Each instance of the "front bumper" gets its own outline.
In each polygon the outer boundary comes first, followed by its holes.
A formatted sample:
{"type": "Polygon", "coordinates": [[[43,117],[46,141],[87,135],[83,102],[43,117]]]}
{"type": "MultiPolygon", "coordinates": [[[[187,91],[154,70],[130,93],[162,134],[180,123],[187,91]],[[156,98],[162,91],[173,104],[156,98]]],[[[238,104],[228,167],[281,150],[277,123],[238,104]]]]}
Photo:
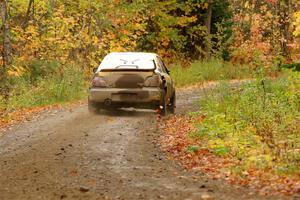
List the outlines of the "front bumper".
{"type": "Polygon", "coordinates": [[[112,102],[119,103],[149,103],[160,102],[161,100],[162,90],[159,88],[149,88],[143,87],[145,88],[95,88],[91,88],[89,92],[89,100],[95,102],[102,103],[108,100],[112,102]]]}

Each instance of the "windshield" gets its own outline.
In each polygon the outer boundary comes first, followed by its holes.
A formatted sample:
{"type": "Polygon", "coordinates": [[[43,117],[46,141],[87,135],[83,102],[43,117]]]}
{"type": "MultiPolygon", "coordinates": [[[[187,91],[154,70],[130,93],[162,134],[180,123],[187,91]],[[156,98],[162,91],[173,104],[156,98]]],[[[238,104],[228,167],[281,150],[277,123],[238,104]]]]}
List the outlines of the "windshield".
{"type": "Polygon", "coordinates": [[[142,58],[133,57],[129,56],[124,57],[120,56],[116,57],[108,56],[110,57],[105,57],[101,64],[100,65],[97,71],[110,70],[154,70],[155,68],[155,64],[154,60],[142,58]]]}

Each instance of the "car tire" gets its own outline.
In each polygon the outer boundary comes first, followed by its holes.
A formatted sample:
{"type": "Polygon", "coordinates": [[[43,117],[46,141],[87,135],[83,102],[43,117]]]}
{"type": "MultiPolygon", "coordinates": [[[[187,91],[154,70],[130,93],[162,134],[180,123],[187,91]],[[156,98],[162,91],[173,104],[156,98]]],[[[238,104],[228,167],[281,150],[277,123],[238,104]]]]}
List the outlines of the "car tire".
{"type": "Polygon", "coordinates": [[[162,116],[166,116],[168,113],[168,107],[167,103],[166,94],[164,91],[162,94],[162,99],[160,109],[160,113],[162,116]]]}
{"type": "Polygon", "coordinates": [[[174,92],[173,96],[172,94],[171,102],[169,103],[171,103],[169,107],[169,111],[171,114],[175,114],[176,102],[176,93],[174,92]]]}
{"type": "Polygon", "coordinates": [[[89,112],[94,114],[98,112],[99,110],[98,104],[97,103],[92,101],[89,99],[88,100],[88,110],[89,112]]]}

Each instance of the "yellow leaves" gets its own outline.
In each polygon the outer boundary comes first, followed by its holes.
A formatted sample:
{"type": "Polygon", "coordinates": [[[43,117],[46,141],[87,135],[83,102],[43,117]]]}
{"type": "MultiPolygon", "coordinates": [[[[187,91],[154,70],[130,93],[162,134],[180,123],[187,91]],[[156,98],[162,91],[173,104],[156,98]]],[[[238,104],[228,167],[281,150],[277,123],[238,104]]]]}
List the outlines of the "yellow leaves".
{"type": "Polygon", "coordinates": [[[204,3],[199,3],[195,5],[192,6],[196,6],[198,8],[204,9],[202,10],[208,9],[209,5],[210,4],[206,2],[204,3]]]}
{"type": "Polygon", "coordinates": [[[295,13],[294,14],[294,23],[293,23],[295,27],[294,35],[296,36],[300,36],[300,11],[295,13]]]}
{"type": "Polygon", "coordinates": [[[64,20],[66,24],[68,24],[69,27],[71,25],[72,26],[77,23],[75,19],[72,17],[68,17],[70,18],[67,18],[64,20]]]}
{"type": "Polygon", "coordinates": [[[7,73],[8,73],[8,76],[15,77],[19,77],[23,75],[26,71],[24,68],[25,67],[19,66],[19,67],[12,65],[9,69],[7,73]]]}
{"type": "Polygon", "coordinates": [[[265,154],[263,155],[258,155],[260,156],[255,155],[248,157],[245,163],[248,168],[267,168],[272,167],[273,163],[273,159],[274,159],[271,155],[265,154]]]}
{"type": "Polygon", "coordinates": [[[246,14],[244,18],[245,23],[246,22],[249,22],[250,21],[250,17],[249,14],[246,14]]]}
{"type": "Polygon", "coordinates": [[[29,25],[26,30],[26,34],[27,34],[32,37],[36,37],[38,34],[37,27],[33,25],[29,25]]]}
{"type": "Polygon", "coordinates": [[[197,20],[197,16],[192,16],[190,17],[186,16],[181,16],[183,17],[179,17],[178,21],[178,25],[182,27],[189,25],[191,23],[196,21],[197,20]]]}
{"type": "Polygon", "coordinates": [[[208,9],[209,5],[208,3],[203,3],[202,6],[203,4],[202,8],[204,9],[208,9]]]}
{"type": "Polygon", "coordinates": [[[265,16],[270,19],[274,17],[272,13],[269,11],[267,11],[265,16]]]}
{"type": "Polygon", "coordinates": [[[99,43],[99,41],[98,37],[94,36],[91,38],[91,43],[93,43],[95,45],[99,43]]]}
{"type": "Polygon", "coordinates": [[[253,2],[249,0],[250,1],[246,1],[244,5],[244,8],[249,9],[254,9],[255,7],[255,3],[253,3],[253,2]]]}
{"type": "Polygon", "coordinates": [[[166,39],[163,39],[161,45],[164,47],[168,47],[170,42],[168,38],[164,38],[166,39]]]}
{"type": "Polygon", "coordinates": [[[250,4],[249,1],[246,1],[245,5],[243,6],[246,8],[250,8],[250,4]]]}

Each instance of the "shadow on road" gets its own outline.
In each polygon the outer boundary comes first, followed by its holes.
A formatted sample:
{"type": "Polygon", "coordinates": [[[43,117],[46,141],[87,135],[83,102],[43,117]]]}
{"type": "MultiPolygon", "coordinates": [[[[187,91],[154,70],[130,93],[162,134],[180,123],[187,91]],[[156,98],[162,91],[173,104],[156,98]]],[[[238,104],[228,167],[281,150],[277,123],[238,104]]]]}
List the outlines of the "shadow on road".
{"type": "Polygon", "coordinates": [[[119,108],[121,109],[109,110],[101,110],[96,113],[96,115],[102,115],[112,117],[139,117],[152,116],[156,114],[156,112],[155,110],[147,109],[143,109],[125,108],[119,108]]]}

